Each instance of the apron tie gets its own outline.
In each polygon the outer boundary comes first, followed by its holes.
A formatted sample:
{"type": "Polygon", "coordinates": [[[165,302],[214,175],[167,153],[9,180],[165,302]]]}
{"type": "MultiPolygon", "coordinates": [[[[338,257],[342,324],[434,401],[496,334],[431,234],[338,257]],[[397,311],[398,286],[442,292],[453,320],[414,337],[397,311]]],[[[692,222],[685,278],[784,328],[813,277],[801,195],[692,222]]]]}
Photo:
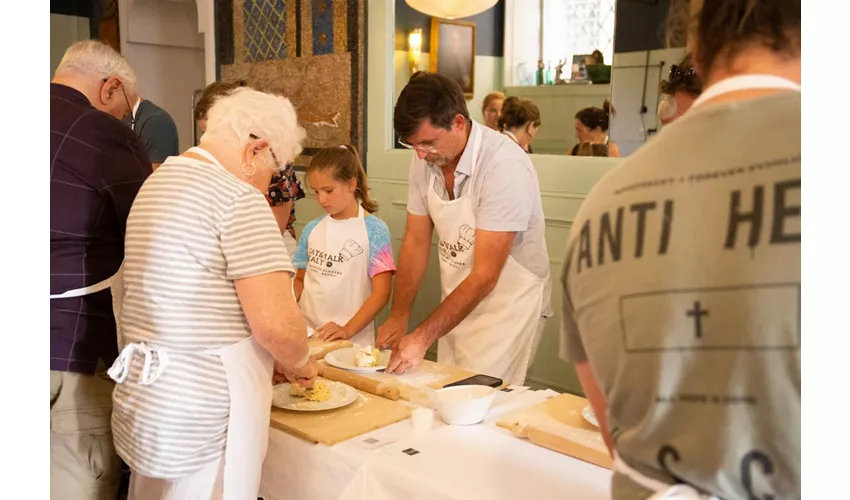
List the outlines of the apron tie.
{"type": "Polygon", "coordinates": [[[106,373],[117,383],[124,383],[128,376],[132,362],[133,355],[137,352],[144,355],[144,364],[138,381],[140,385],[151,385],[157,380],[168,363],[168,354],[166,350],[157,348],[149,345],[143,342],[138,343],[130,343],[125,346],[113,364],[106,373]],[[154,366],[154,354],[157,359],[156,367],[154,366]]]}

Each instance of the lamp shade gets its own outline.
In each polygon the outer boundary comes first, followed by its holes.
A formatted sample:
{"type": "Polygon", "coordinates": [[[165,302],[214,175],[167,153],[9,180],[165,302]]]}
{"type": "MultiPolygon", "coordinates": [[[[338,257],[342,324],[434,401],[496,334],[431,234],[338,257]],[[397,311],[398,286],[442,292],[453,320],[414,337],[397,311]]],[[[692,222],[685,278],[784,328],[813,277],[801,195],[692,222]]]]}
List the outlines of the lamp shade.
{"type": "Polygon", "coordinates": [[[478,14],[487,10],[494,6],[498,0],[405,0],[410,7],[425,14],[435,17],[447,19],[453,19],[466,17],[478,14]]]}

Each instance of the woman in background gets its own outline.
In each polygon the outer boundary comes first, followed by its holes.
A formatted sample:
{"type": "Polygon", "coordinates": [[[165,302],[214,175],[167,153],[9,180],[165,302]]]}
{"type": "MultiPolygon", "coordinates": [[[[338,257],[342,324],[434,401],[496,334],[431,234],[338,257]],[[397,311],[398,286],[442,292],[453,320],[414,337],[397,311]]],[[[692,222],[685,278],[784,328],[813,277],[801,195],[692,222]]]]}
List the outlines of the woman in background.
{"type": "Polygon", "coordinates": [[[577,155],[579,144],[584,142],[588,142],[607,145],[610,157],[620,157],[619,147],[614,142],[609,140],[608,129],[609,131],[610,118],[615,112],[609,100],[606,98],[602,108],[594,107],[588,107],[581,110],[575,115],[575,136],[578,142],[570,152],[570,155],[577,155]]]}
{"type": "Polygon", "coordinates": [[[499,130],[498,121],[500,114],[501,114],[506,97],[504,93],[496,91],[486,95],[482,103],[482,113],[484,121],[484,125],[494,130],[499,130]]]}
{"type": "Polygon", "coordinates": [[[661,82],[660,87],[662,97],[658,107],[658,117],[662,125],[667,125],[671,123],[687,111],[702,92],[702,82],[691,63],[691,58],[688,54],[679,65],[672,65],[669,74],[669,79],[661,82]]]}
{"type": "MultiPolygon", "coordinates": [[[[297,246],[297,239],[294,228],[294,223],[296,219],[294,205],[296,201],[304,198],[305,194],[291,164],[287,164],[284,169],[273,176],[266,194],[266,198],[274,214],[284,238],[284,242],[291,258],[294,254],[297,246]]],[[[206,87],[195,108],[195,119],[201,131],[205,133],[208,112],[216,100],[237,88],[247,86],[247,82],[243,79],[235,82],[215,82],[206,87]]]]}
{"type": "Polygon", "coordinates": [[[514,96],[512,96],[506,99],[498,120],[498,126],[500,131],[509,137],[525,151],[530,154],[531,152],[531,143],[539,130],[541,123],[540,113],[538,108],[531,100],[514,96]]]}

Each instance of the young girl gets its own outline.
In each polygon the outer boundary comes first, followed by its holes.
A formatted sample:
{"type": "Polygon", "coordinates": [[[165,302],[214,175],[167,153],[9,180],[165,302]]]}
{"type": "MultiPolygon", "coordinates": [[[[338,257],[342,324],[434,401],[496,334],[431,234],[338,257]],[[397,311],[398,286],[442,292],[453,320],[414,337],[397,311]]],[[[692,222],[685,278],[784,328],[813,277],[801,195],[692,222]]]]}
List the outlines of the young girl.
{"type": "Polygon", "coordinates": [[[296,269],[295,292],[309,327],[315,329],[317,337],[323,340],[349,339],[358,345],[374,345],[374,319],[389,301],[395,268],[389,230],[386,224],[371,213],[377,210],[377,205],[369,196],[366,178],[359,156],[353,146],[343,145],[338,147],[323,149],[314,156],[307,170],[307,180],[319,203],[327,213],[305,225],[294,259],[296,269]]]}

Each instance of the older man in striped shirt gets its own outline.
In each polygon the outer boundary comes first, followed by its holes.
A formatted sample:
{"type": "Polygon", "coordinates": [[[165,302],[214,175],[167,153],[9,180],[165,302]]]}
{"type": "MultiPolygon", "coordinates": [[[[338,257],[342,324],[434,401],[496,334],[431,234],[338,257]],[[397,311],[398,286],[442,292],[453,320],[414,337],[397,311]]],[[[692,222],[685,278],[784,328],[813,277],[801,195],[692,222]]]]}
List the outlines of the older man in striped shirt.
{"type": "Polygon", "coordinates": [[[120,268],[124,255],[124,233],[129,210],[140,187],[151,171],[151,164],[143,146],[130,129],[119,121],[130,112],[129,99],[135,99],[135,76],[131,67],[116,51],[98,41],[84,41],[71,46],[61,61],[51,85],[50,154],[51,326],[51,499],[93,499],[114,498],[119,484],[119,460],[113,447],[110,420],[114,383],[99,375],[117,356],[116,328],[108,286],[110,277],[120,268]]]}

